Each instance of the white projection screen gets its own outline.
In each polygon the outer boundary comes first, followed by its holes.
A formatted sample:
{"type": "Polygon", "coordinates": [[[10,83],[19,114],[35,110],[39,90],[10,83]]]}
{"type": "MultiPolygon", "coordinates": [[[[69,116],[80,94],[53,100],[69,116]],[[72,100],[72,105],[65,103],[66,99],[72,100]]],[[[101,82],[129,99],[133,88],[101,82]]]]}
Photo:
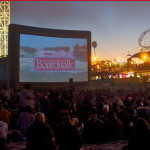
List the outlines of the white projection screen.
{"type": "Polygon", "coordinates": [[[72,78],[74,82],[87,81],[88,81],[88,54],[87,47],[88,43],[86,38],[67,38],[53,37],[34,35],[24,34],[20,34],[20,82],[68,82],[70,78],[72,78]]]}

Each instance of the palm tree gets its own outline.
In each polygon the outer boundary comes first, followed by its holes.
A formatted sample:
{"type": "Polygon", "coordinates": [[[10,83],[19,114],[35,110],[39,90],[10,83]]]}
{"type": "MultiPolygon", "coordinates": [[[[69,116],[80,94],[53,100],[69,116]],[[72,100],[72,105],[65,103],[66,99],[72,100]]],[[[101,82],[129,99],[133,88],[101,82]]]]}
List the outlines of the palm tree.
{"type": "Polygon", "coordinates": [[[96,58],[96,53],[95,49],[97,46],[97,42],[95,41],[93,41],[91,45],[94,49],[94,52],[96,58]]]}

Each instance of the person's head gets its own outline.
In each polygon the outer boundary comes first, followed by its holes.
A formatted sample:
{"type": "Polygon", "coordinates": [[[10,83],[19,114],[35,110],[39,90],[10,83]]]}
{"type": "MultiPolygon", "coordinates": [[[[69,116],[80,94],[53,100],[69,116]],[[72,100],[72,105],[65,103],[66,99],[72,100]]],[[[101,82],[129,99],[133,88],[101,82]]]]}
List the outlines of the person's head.
{"type": "Polygon", "coordinates": [[[120,99],[119,99],[117,104],[120,106],[124,105],[123,104],[122,100],[120,99]]]}
{"type": "Polygon", "coordinates": [[[32,85],[30,84],[26,84],[25,87],[25,89],[30,90],[32,89],[32,85]]]}
{"type": "Polygon", "coordinates": [[[113,121],[117,119],[116,113],[114,111],[110,111],[107,113],[107,117],[109,121],[113,121]]]}
{"type": "Polygon", "coordinates": [[[63,116],[61,123],[61,125],[66,126],[72,125],[71,124],[71,120],[70,116],[63,116]]]}
{"type": "Polygon", "coordinates": [[[115,102],[113,102],[113,109],[117,109],[117,103],[115,102]]]}
{"type": "Polygon", "coordinates": [[[125,105],[118,105],[118,108],[119,112],[124,111],[125,111],[125,105]]]}
{"type": "Polygon", "coordinates": [[[35,114],[35,121],[45,123],[45,115],[43,113],[39,112],[35,114]]]}
{"type": "Polygon", "coordinates": [[[0,106],[0,111],[6,110],[5,109],[5,108],[2,103],[0,106]]]}
{"type": "Polygon", "coordinates": [[[104,104],[103,109],[104,114],[105,113],[108,113],[109,111],[109,105],[104,104]]]}
{"type": "Polygon", "coordinates": [[[139,105],[142,106],[144,105],[145,101],[146,100],[142,97],[139,102],[139,105]]]}
{"type": "Polygon", "coordinates": [[[94,110],[91,111],[89,116],[91,120],[96,121],[97,119],[97,112],[94,110]]]}
{"type": "Polygon", "coordinates": [[[31,106],[27,105],[27,107],[26,105],[23,111],[24,112],[32,113],[32,109],[31,106]]]}
{"type": "Polygon", "coordinates": [[[105,101],[104,104],[104,105],[108,105],[109,107],[110,102],[109,101],[105,101]]]}
{"type": "Polygon", "coordinates": [[[78,126],[79,122],[78,118],[73,118],[71,122],[71,125],[76,126],[78,126]]]}

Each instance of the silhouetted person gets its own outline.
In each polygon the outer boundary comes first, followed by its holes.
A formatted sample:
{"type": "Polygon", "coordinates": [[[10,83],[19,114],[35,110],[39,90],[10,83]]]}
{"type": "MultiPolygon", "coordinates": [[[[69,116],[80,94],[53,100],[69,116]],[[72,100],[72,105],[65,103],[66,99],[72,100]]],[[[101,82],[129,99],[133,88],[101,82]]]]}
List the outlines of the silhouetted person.
{"type": "Polygon", "coordinates": [[[85,141],[85,143],[92,144],[96,143],[100,143],[104,142],[104,132],[103,123],[102,121],[97,119],[97,114],[93,112],[90,116],[89,120],[85,123],[83,132],[83,136],[85,141]]]}
{"type": "Polygon", "coordinates": [[[123,136],[123,122],[122,124],[121,120],[118,119],[116,115],[113,111],[109,111],[111,112],[108,112],[107,116],[107,120],[105,124],[105,130],[107,138],[109,141],[114,141],[121,140],[123,136]]]}
{"type": "Polygon", "coordinates": [[[64,116],[62,120],[61,124],[58,128],[56,132],[56,141],[59,146],[59,150],[80,150],[81,145],[81,141],[80,136],[77,131],[75,127],[71,125],[71,121],[69,116],[64,116]]]}
{"type": "Polygon", "coordinates": [[[125,110],[125,106],[124,105],[120,105],[122,106],[119,106],[119,110],[118,117],[122,122],[124,126],[123,127],[123,132],[124,138],[128,138],[129,136],[129,124],[130,124],[128,115],[125,110]]]}
{"type": "Polygon", "coordinates": [[[53,134],[50,126],[46,125],[45,122],[45,118],[44,114],[39,112],[35,116],[35,122],[28,127],[27,130],[27,150],[52,150],[54,149],[53,144],[53,134]]]}
{"type": "Polygon", "coordinates": [[[138,119],[135,125],[135,133],[134,131],[133,135],[129,141],[128,145],[128,149],[131,150],[146,150],[150,149],[150,132],[148,123],[143,119],[138,119]]]}

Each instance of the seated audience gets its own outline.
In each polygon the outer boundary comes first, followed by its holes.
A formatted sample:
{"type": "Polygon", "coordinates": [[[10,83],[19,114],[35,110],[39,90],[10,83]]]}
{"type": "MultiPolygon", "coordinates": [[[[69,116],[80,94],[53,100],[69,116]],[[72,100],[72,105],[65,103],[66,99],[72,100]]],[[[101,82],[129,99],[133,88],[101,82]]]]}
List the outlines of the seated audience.
{"type": "MultiPolygon", "coordinates": [[[[144,84],[133,88],[129,87],[125,88],[114,88],[112,89],[106,86],[94,89],[77,89],[71,87],[67,89],[53,89],[51,92],[50,89],[42,89],[33,91],[32,86],[27,84],[25,89],[21,91],[17,90],[10,96],[10,100],[7,100],[3,93],[6,91],[0,90],[0,97],[0,117],[2,121],[0,121],[0,150],[5,148],[8,126],[10,126],[10,118],[11,120],[11,129],[17,129],[17,121],[18,119],[18,124],[23,135],[27,136],[27,150],[53,150],[55,147],[52,129],[55,132],[56,140],[60,150],[79,150],[82,145],[81,138],[85,144],[100,144],[108,141],[112,142],[124,139],[129,141],[128,148],[134,150],[145,150],[150,149],[149,146],[150,131],[146,121],[149,122],[150,110],[148,102],[147,102],[150,98],[149,87],[144,88],[144,84]],[[37,113],[34,118],[31,109],[36,113],[39,109],[46,114],[47,120],[51,127],[45,124],[45,116],[41,113],[37,113]],[[23,109],[20,111],[18,106],[23,109]]],[[[14,135],[12,139],[16,139],[14,135]]],[[[11,139],[10,135],[7,139],[11,139]]]]}

